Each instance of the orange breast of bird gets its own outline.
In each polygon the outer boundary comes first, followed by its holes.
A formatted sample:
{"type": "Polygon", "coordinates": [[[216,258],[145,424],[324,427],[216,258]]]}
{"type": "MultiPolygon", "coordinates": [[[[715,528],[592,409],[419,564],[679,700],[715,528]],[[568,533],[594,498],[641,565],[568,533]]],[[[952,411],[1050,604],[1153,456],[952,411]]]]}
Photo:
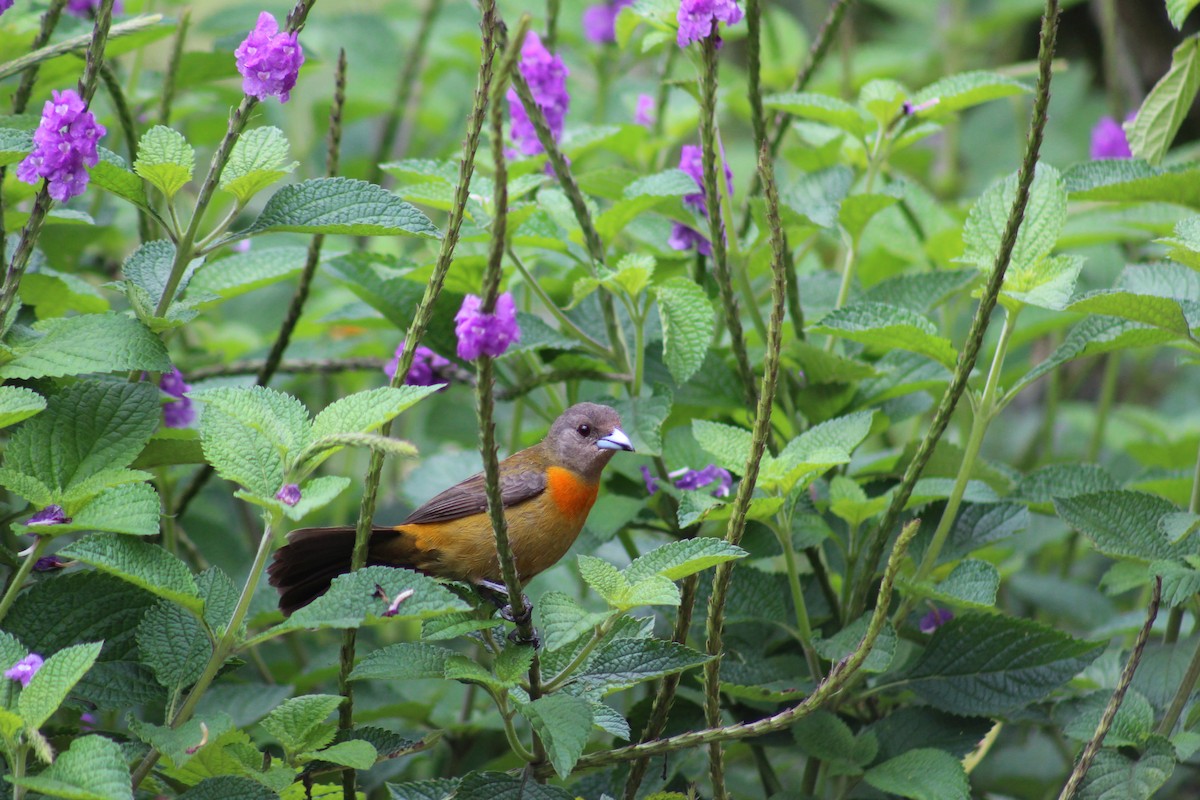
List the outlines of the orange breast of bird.
{"type": "MultiPolygon", "coordinates": [[[[526,581],[553,565],[564,556],[578,536],[598,495],[599,481],[590,482],[570,470],[559,467],[548,467],[546,491],[530,499],[505,509],[509,538],[521,580],[526,581]]],[[[403,561],[428,574],[472,582],[483,580],[501,581],[491,522],[486,512],[444,522],[400,525],[396,529],[406,535],[395,542],[397,561],[403,561]]]]}

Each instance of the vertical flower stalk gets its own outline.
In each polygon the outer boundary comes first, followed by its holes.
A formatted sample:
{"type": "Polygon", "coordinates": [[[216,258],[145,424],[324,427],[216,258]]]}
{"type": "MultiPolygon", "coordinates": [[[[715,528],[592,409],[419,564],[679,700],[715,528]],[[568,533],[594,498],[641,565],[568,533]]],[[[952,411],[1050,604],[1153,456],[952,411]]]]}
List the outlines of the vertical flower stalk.
{"type": "Polygon", "coordinates": [[[862,573],[855,582],[845,619],[852,620],[862,613],[875,568],[883,554],[891,531],[912,494],[913,489],[947,426],[975,365],[983,339],[1000,292],[1025,215],[1047,118],[1059,16],[1059,0],[1046,0],[1039,39],[1038,77],[1029,131],[1017,182],[1017,189],[994,265],[985,287],[951,380],[936,410],[927,432],[908,467],[879,526],[868,535],[864,548],[867,555],[862,573]]]}
{"type": "MultiPolygon", "coordinates": [[[[769,150],[765,147],[759,150],[758,166],[766,191],[768,220],[771,240],[772,302],[761,390],[758,395],[751,452],[748,458],[733,506],[730,522],[725,537],[732,545],[739,543],[744,531],[750,502],[755,486],[759,469],[771,432],[771,419],[779,369],[786,301],[786,282],[783,231],[769,150]]],[[[719,669],[722,652],[725,607],[732,571],[732,561],[717,565],[707,611],[707,652],[712,658],[704,666],[705,708],[706,723],[714,729],[720,725],[719,669]]],[[[726,798],[723,769],[723,754],[720,741],[709,746],[710,770],[715,798],[726,798]]]]}

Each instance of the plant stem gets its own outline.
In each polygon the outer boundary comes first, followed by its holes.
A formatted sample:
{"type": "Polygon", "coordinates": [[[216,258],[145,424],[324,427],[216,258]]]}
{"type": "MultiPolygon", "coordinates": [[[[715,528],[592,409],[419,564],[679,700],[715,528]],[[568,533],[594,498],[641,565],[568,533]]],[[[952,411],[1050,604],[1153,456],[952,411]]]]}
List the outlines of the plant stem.
{"type": "Polygon", "coordinates": [[[546,25],[545,40],[544,44],[547,50],[554,51],[557,37],[557,29],[561,0],[546,0],[546,25]]]}
{"type": "Polygon", "coordinates": [[[185,7],[180,14],[178,28],[172,40],[172,48],[162,86],[158,114],[159,123],[163,125],[169,125],[171,112],[175,94],[177,78],[186,39],[190,27],[191,7],[185,7]]]}
{"type": "Polygon", "coordinates": [[[586,349],[610,362],[615,360],[612,350],[606,348],[577,326],[558,306],[539,284],[536,279],[510,246],[507,252],[510,259],[534,292],[567,333],[576,338],[586,349]]]}
{"type": "Polygon", "coordinates": [[[754,136],[755,151],[761,150],[767,137],[761,89],[761,0],[747,0],[745,12],[748,33],[746,49],[748,85],[748,96],[751,113],[751,123],[754,136]]]}
{"type": "Polygon", "coordinates": [[[10,578],[4,594],[0,601],[0,621],[3,621],[36,563],[44,551],[49,541],[49,537],[35,536],[33,544],[28,555],[14,574],[10,578]]]}
{"type": "Polygon", "coordinates": [[[1161,576],[1156,576],[1151,600],[1147,609],[1146,619],[1138,634],[1132,651],[1120,675],[1118,682],[1098,724],[1093,736],[1088,742],[1057,800],[1071,800],[1081,784],[1095,756],[1099,751],[1121,705],[1134,676],[1158,613],[1161,598],[1162,580],[1161,576]]]}
{"type": "Polygon", "coordinates": [[[1023,222],[1046,123],[1059,14],[1059,0],[1046,0],[1040,35],[1037,87],[1025,151],[1018,176],[1017,189],[994,265],[985,287],[951,380],[936,410],[928,430],[909,465],[881,522],[868,536],[864,550],[867,554],[861,579],[856,582],[845,618],[851,620],[862,613],[875,568],[884,551],[891,531],[912,494],[912,490],[932,455],[968,382],[1010,263],[1018,232],[1023,222]]]}
{"type": "Polygon", "coordinates": [[[581,666],[612,628],[619,617],[613,615],[603,623],[595,628],[591,638],[569,663],[556,675],[543,685],[543,693],[547,694],[552,692],[568,680],[576,669],[581,666]]]}
{"type": "Polygon", "coordinates": [[[814,682],[819,682],[821,678],[820,664],[812,647],[812,631],[802,587],[800,582],[795,549],[791,536],[776,528],[775,533],[783,551],[790,591],[794,608],[796,625],[805,659],[814,682]]]}
{"type": "MultiPolygon", "coordinates": [[[[771,431],[771,419],[779,369],[786,298],[786,277],[784,273],[783,230],[779,212],[779,201],[774,181],[773,168],[768,150],[764,147],[759,153],[758,166],[764,185],[772,251],[772,311],[763,368],[764,372],[756,410],[752,444],[738,489],[725,539],[734,546],[739,543],[745,528],[747,514],[761,463],[771,431]]],[[[711,729],[720,725],[719,680],[720,659],[723,652],[723,636],[725,605],[732,573],[732,561],[717,565],[707,611],[706,628],[706,651],[712,658],[704,667],[705,710],[706,720],[711,729]]],[[[715,798],[725,798],[723,756],[720,743],[716,741],[709,746],[710,770],[715,798]]],[[[704,42],[706,48],[713,48],[712,36],[704,42]]]]}
{"type": "MultiPolygon", "coordinates": [[[[266,565],[266,561],[273,548],[273,528],[276,520],[271,517],[271,512],[263,511],[264,528],[256,554],[229,623],[216,644],[203,672],[170,722],[172,729],[179,727],[190,719],[201,698],[207,690],[223,665],[238,645],[238,639],[253,596],[266,565]]],[[[132,785],[135,790],[149,773],[159,758],[161,753],[153,747],[142,759],[132,776],[132,785]]]]}

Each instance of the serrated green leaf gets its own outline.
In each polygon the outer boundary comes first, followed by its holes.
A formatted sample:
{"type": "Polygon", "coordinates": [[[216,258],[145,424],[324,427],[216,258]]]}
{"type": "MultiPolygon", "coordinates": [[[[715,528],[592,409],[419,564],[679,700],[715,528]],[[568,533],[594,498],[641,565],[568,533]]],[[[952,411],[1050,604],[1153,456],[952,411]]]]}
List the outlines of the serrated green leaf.
{"type": "Polygon", "coordinates": [[[96,642],[68,647],[47,658],[18,696],[16,710],[28,727],[35,730],[41,727],[61,705],[73,688],[96,661],[103,643],[96,642]]]}
{"type": "MultiPolygon", "coordinates": [[[[90,531],[101,531],[139,536],[151,536],[159,534],[160,522],[160,501],[153,485],[137,482],[118,485],[103,489],[78,510],[74,510],[74,503],[68,503],[65,507],[73,514],[71,522],[55,527],[56,534],[79,530],[90,531]]],[[[130,470],[103,470],[86,483],[94,485],[100,482],[127,478],[138,481],[148,478],[149,474],[130,470]]],[[[71,498],[86,497],[89,486],[77,485],[66,496],[71,498]]]]}
{"type": "Polygon", "coordinates": [[[669,542],[635,559],[624,571],[624,576],[629,583],[636,584],[653,576],[658,575],[674,581],[721,563],[745,557],[746,551],[721,539],[712,537],[698,537],[693,539],[669,542]]]}
{"type": "MultiPolygon", "coordinates": [[[[278,800],[279,795],[269,787],[258,781],[250,778],[230,775],[217,776],[219,777],[206,778],[179,795],[178,800],[278,800]]],[[[338,787],[339,794],[342,788],[338,787]]]]}
{"type": "Polygon", "coordinates": [[[522,776],[515,776],[497,772],[470,772],[462,778],[454,795],[454,800],[575,800],[574,795],[561,787],[539,784],[522,776]]]}
{"type": "Polygon", "coordinates": [[[35,776],[28,776],[12,781],[18,785],[45,795],[73,800],[133,800],[129,770],[120,746],[115,742],[96,734],[79,738],[72,742],[68,750],[57,757],[49,769],[35,776]]]}
{"type": "Polygon", "coordinates": [[[91,185],[109,192],[141,208],[150,209],[143,180],[130,169],[124,159],[103,147],[97,147],[99,162],[88,170],[91,185]]]}
{"type": "Polygon", "coordinates": [[[1200,0],[1166,0],[1167,11],[1172,25],[1178,30],[1182,29],[1184,21],[1196,5],[1200,4],[1200,0]]]}
{"type": "Polygon", "coordinates": [[[924,355],[952,369],[958,356],[949,340],[939,335],[936,326],[928,318],[911,310],[873,302],[860,302],[831,312],[809,330],[819,333],[827,333],[864,344],[873,351],[882,352],[898,348],[924,355]]]}
{"type": "Polygon", "coordinates": [[[157,188],[169,200],[192,179],[194,169],[195,155],[194,150],[181,133],[161,125],[156,125],[144,133],[138,143],[137,157],[134,163],[134,172],[157,188]]]}
{"type": "Polygon", "coordinates": [[[677,643],[656,639],[630,638],[620,638],[607,643],[573,678],[571,682],[586,690],[607,694],[636,685],[641,682],[680,672],[703,664],[709,660],[708,656],[677,643]]]}
{"type": "Polygon", "coordinates": [[[367,680],[371,679],[397,681],[444,677],[446,659],[455,653],[445,648],[424,643],[406,642],[392,645],[370,653],[356,664],[350,675],[350,680],[367,680]]]}
{"type": "Polygon", "coordinates": [[[588,612],[569,596],[561,592],[551,591],[543,594],[535,605],[534,612],[537,619],[537,627],[548,651],[554,651],[574,642],[584,635],[592,631],[608,617],[610,613],[600,612],[588,612]]]}
{"type": "Polygon", "coordinates": [[[669,579],[660,575],[651,575],[628,587],[619,596],[614,604],[618,610],[625,611],[642,605],[659,605],[678,606],[681,599],[680,589],[669,579]]]}
{"type": "Polygon", "coordinates": [[[23,305],[34,307],[38,319],[64,316],[73,311],[84,313],[102,313],[110,310],[110,303],[90,282],[70,273],[60,272],[42,265],[36,272],[27,272],[20,283],[18,295],[23,305]]]}
{"type": "Polygon", "coordinates": [[[326,436],[345,433],[363,433],[375,431],[384,423],[436,391],[437,387],[405,385],[397,388],[385,387],[352,394],[335,401],[317,414],[312,427],[313,440],[326,436]]]}
{"type": "Polygon", "coordinates": [[[840,207],[854,183],[854,171],[848,167],[839,165],[804,175],[793,185],[784,189],[781,199],[785,208],[801,217],[805,221],[822,228],[833,229],[837,223],[840,207]]]}
{"type": "Polygon", "coordinates": [[[296,612],[284,622],[266,631],[255,639],[266,639],[288,631],[310,628],[356,628],[362,625],[402,619],[424,619],[454,612],[470,610],[470,606],[433,579],[408,570],[379,566],[371,566],[334,579],[329,590],[310,604],[296,612]],[[377,595],[378,585],[390,599],[410,589],[414,593],[399,605],[397,613],[393,618],[381,618],[381,614],[388,609],[388,602],[377,595]]]}
{"type": "Polygon", "coordinates": [[[110,533],[97,533],[78,540],[60,552],[62,557],[81,561],[147,590],[158,596],[198,612],[202,610],[203,603],[191,573],[186,564],[157,545],[129,537],[110,533]]]}
{"type": "Polygon", "coordinates": [[[878,749],[878,744],[873,733],[866,731],[856,737],[847,724],[834,714],[823,710],[818,710],[796,722],[792,727],[792,735],[801,752],[827,763],[836,775],[860,775],[865,766],[875,759],[878,749]]]}
{"type": "Polygon", "coordinates": [[[497,677],[506,684],[516,684],[529,671],[534,654],[534,648],[529,646],[506,646],[496,658],[493,664],[493,668],[497,677]]]}
{"type": "MultiPolygon", "coordinates": [[[[1113,718],[1103,744],[1108,747],[1141,746],[1154,730],[1155,714],[1154,709],[1142,694],[1135,690],[1129,690],[1113,718]]],[[[1062,730],[1065,735],[1080,742],[1086,742],[1093,737],[1106,707],[1112,695],[1110,691],[1098,691],[1080,699],[1078,703],[1065,703],[1074,715],[1062,730]]]]}
{"type": "MultiPolygon", "coordinates": [[[[856,650],[866,635],[870,615],[868,612],[827,639],[823,638],[814,639],[813,647],[820,656],[835,663],[844,659],[856,650]]],[[[894,657],[897,644],[897,637],[894,629],[890,623],[886,623],[878,636],[872,649],[863,663],[862,668],[865,672],[882,672],[888,669],[894,657]]]]}
{"type": "Polygon", "coordinates": [[[243,204],[261,190],[283,178],[294,170],[299,162],[289,160],[289,144],[281,129],[269,126],[248,131],[241,135],[231,151],[229,160],[221,175],[220,188],[232,194],[243,204]]]}
{"type": "Polygon", "coordinates": [[[247,389],[225,388],[194,392],[190,396],[206,403],[199,427],[205,456],[222,477],[240,484],[259,497],[273,497],[283,484],[289,457],[293,457],[310,442],[310,426],[307,410],[294,397],[261,387],[247,389]]]}
{"type": "Polygon", "coordinates": [[[1172,203],[1195,209],[1200,207],[1200,187],[1196,183],[1200,170],[1192,165],[1182,165],[1165,168],[1155,167],[1140,159],[1118,159],[1086,162],[1073,166],[1063,177],[1072,199],[1110,201],[1123,203],[1150,202],[1172,203]]]}
{"type": "Polygon", "coordinates": [[[245,233],[258,233],[270,231],[289,231],[303,233],[345,234],[360,236],[412,235],[425,238],[440,238],[441,233],[426,216],[415,207],[380,187],[363,181],[344,178],[317,178],[286,186],[277,191],[267,203],[259,217],[245,233]]]}
{"type": "Polygon", "coordinates": [[[389,793],[390,800],[449,800],[453,795],[459,783],[458,779],[438,778],[429,780],[400,783],[386,783],[385,786],[389,793]]]}
{"type": "Polygon", "coordinates": [[[585,582],[607,602],[615,607],[629,587],[628,583],[617,568],[603,559],[585,555],[578,555],[579,570],[585,582]]]}
{"type": "Polygon", "coordinates": [[[1143,752],[1136,756],[1111,748],[1103,748],[1098,752],[1080,786],[1076,797],[1080,800],[1149,800],[1170,777],[1176,764],[1176,752],[1170,741],[1160,736],[1151,736],[1143,752]]]}
{"type": "Polygon", "coordinates": [[[1122,318],[1170,331],[1180,336],[1188,336],[1190,332],[1189,323],[1179,302],[1171,298],[1150,296],[1117,290],[1093,292],[1070,304],[1069,311],[1103,315],[1122,318]]]}
{"type": "Polygon", "coordinates": [[[282,246],[252,249],[246,252],[233,254],[219,260],[209,262],[197,271],[189,287],[193,292],[208,293],[227,300],[296,276],[303,270],[307,257],[307,248],[295,246],[282,246]]]}
{"type": "Polygon", "coordinates": [[[1167,72],[1155,85],[1143,101],[1135,119],[1124,126],[1130,148],[1135,157],[1145,159],[1152,164],[1159,164],[1169,149],[1190,109],[1200,88],[1200,37],[1192,34],[1173,50],[1171,65],[1167,72]]]}
{"type": "MultiPolygon", "coordinates": [[[[1067,190],[1058,172],[1048,165],[1039,162],[1030,191],[1025,223],[1021,226],[1011,257],[1009,272],[1037,275],[1039,266],[1053,249],[1066,221],[1067,190]]],[[[988,188],[972,208],[963,231],[964,253],[961,260],[989,274],[994,266],[1017,189],[1017,175],[1013,174],[988,188]]]]}
{"type": "Polygon", "coordinates": [[[260,723],[262,727],[279,741],[288,753],[296,754],[322,747],[331,741],[336,729],[334,725],[325,723],[326,719],[338,708],[345,699],[339,695],[312,694],[286,700],[260,723]]]}
{"type": "Polygon", "coordinates": [[[362,740],[352,740],[337,743],[323,749],[305,754],[306,761],[309,758],[356,769],[365,770],[373,766],[378,758],[378,753],[370,743],[362,740]]]}
{"type": "Polygon", "coordinates": [[[520,706],[519,710],[545,744],[549,760],[560,778],[566,779],[581,755],[586,744],[593,722],[592,706],[588,700],[560,693],[539,698],[531,703],[520,706]]]}
{"type": "Polygon", "coordinates": [[[995,566],[987,562],[975,559],[965,559],[955,566],[947,578],[936,584],[929,582],[915,584],[905,581],[900,581],[905,591],[918,597],[931,600],[938,603],[981,610],[987,610],[994,606],[1000,582],[1000,575],[995,566]]]}
{"type": "Polygon", "coordinates": [[[863,137],[873,129],[874,123],[868,115],[857,107],[837,98],[828,95],[811,93],[783,93],[769,95],[763,98],[763,104],[766,108],[785,112],[801,119],[807,119],[831,125],[859,137],[863,137]]]}
{"type": "Polygon", "coordinates": [[[875,411],[860,411],[820,423],[793,440],[773,459],[764,458],[760,473],[760,486],[768,487],[777,485],[789,492],[797,482],[837,465],[848,463],[854,451],[870,432],[875,415],[875,411]]]}
{"type": "Polygon", "coordinates": [[[1010,269],[1006,275],[1003,287],[1003,298],[1051,310],[1062,310],[1068,305],[1075,289],[1076,282],[1084,264],[1083,256],[1066,255],[1044,259],[1029,269],[1010,269]]]}
{"type": "Polygon", "coordinates": [[[695,180],[685,172],[680,169],[675,168],[639,178],[625,187],[623,194],[625,198],[634,198],[646,196],[655,197],[675,197],[694,194],[699,191],[695,180]]]}
{"type": "Polygon", "coordinates": [[[29,388],[13,386],[0,386],[0,428],[8,427],[35,415],[46,408],[46,399],[29,388]]]}
{"type": "Polygon", "coordinates": [[[867,783],[879,790],[915,800],[968,800],[971,794],[968,778],[960,760],[945,751],[929,748],[918,748],[879,764],[866,771],[864,778],[867,783]]]}
{"type": "Polygon", "coordinates": [[[605,279],[605,284],[611,288],[619,288],[632,297],[637,297],[648,284],[654,273],[656,262],[652,255],[632,253],[624,256],[618,263],[614,273],[609,277],[605,279]]]}
{"type": "Polygon", "coordinates": [[[995,615],[967,613],[956,617],[937,629],[923,654],[907,675],[907,686],[933,707],[959,715],[997,715],[1013,711],[1041,698],[1076,675],[1099,655],[1104,646],[1075,639],[1067,634],[1031,621],[995,615]]]}
{"type": "Polygon", "coordinates": [[[233,727],[233,722],[229,715],[221,712],[202,718],[194,717],[177,728],[156,725],[142,721],[131,716],[128,721],[130,729],[138,738],[157,749],[170,760],[175,767],[182,767],[202,747],[201,742],[205,741],[214,742],[233,727]]]}
{"type": "Polygon", "coordinates": [[[896,81],[888,79],[873,79],[866,82],[861,89],[858,98],[858,106],[867,111],[881,128],[889,124],[898,116],[905,98],[909,93],[906,87],[896,81]]]}
{"type": "Polygon", "coordinates": [[[516,681],[504,681],[499,678],[483,665],[465,656],[454,654],[446,659],[443,678],[469,684],[474,684],[486,687],[491,690],[503,690],[512,688],[516,686],[516,681]]]}
{"type": "Polygon", "coordinates": [[[1168,501],[1158,496],[1139,492],[1121,490],[1099,492],[1055,499],[1054,504],[1059,514],[1065,521],[1085,534],[1099,551],[1113,557],[1128,557],[1144,561],[1169,560],[1180,557],[1184,554],[1180,547],[1170,540],[1159,525],[1166,515],[1177,513],[1179,509],[1168,501]]]}
{"type": "Polygon", "coordinates": [[[686,383],[700,369],[715,331],[715,317],[712,303],[699,285],[683,277],[674,277],[660,284],[655,290],[663,326],[664,360],[674,379],[680,384],[686,383]]]}
{"type": "Polygon", "coordinates": [[[1014,79],[994,72],[982,71],[969,71],[944,77],[920,90],[911,100],[915,106],[937,99],[937,104],[918,113],[921,117],[936,118],[970,107],[1001,98],[1031,92],[1030,87],[1014,79]]]}
{"type": "MultiPolygon", "coordinates": [[[[173,265],[176,253],[175,244],[168,240],[160,239],[144,243],[122,263],[122,272],[126,278],[145,291],[151,304],[157,304],[164,293],[173,265]]],[[[186,288],[196,268],[202,263],[202,259],[194,259],[185,270],[179,289],[186,288]]]]}
{"type": "MultiPolygon", "coordinates": [[[[751,451],[753,436],[750,431],[732,426],[695,418],[692,422],[693,436],[702,449],[714,458],[715,464],[737,474],[743,471],[751,451]]],[[[769,463],[770,455],[765,453],[762,461],[769,463]]]]}
{"type": "Polygon", "coordinates": [[[199,678],[212,652],[212,644],[200,622],[193,614],[172,603],[163,601],[147,611],[138,626],[137,639],[141,658],[154,672],[160,683],[168,689],[186,688],[199,678]]]}
{"type": "Polygon", "coordinates": [[[34,324],[29,328],[10,332],[8,343],[14,353],[12,359],[0,367],[0,379],[20,379],[131,371],[166,372],[172,368],[162,341],[136,319],[113,313],[104,313],[45,319],[34,324]]]}

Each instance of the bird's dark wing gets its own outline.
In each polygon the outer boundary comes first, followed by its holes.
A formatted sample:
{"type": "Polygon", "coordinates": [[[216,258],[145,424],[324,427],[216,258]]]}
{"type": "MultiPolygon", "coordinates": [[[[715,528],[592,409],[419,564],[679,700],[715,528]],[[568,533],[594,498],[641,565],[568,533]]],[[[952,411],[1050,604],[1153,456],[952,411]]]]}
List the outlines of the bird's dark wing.
{"type": "MultiPolygon", "coordinates": [[[[479,473],[437,495],[413,512],[402,524],[445,522],[484,512],[487,508],[484,475],[479,473]]],[[[525,460],[521,469],[506,469],[506,463],[501,464],[500,486],[503,506],[507,508],[540,495],[546,489],[547,481],[545,469],[539,464],[532,464],[525,460]]]]}

